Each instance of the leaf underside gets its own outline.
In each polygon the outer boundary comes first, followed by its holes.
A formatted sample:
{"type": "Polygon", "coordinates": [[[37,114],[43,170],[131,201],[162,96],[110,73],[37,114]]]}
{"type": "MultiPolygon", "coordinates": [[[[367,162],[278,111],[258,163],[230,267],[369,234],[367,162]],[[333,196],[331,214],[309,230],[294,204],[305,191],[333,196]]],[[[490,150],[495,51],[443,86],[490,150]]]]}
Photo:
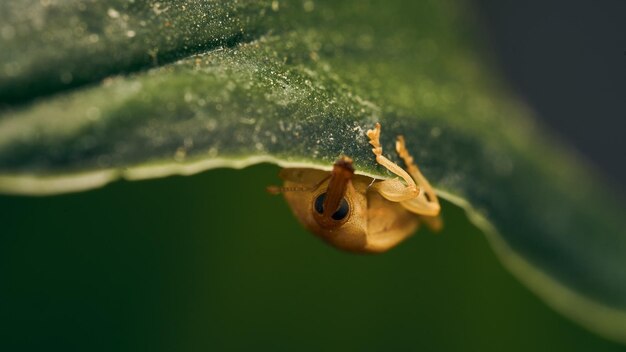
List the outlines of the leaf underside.
{"type": "Polygon", "coordinates": [[[391,177],[375,163],[364,131],[381,121],[384,153],[394,160],[394,139],[402,133],[420,168],[446,199],[466,208],[468,215],[485,233],[505,265],[552,306],[586,326],[616,340],[626,341],[626,229],[622,204],[617,203],[601,183],[573,154],[537,127],[526,108],[511,96],[492,69],[470,11],[461,0],[429,3],[358,1],[328,2],[168,1],[79,1],[49,2],[15,0],[0,2],[0,48],[0,189],[1,193],[50,194],[90,189],[120,178],[137,179],[194,173],[217,167],[241,167],[260,162],[272,162],[283,166],[328,169],[340,154],[352,156],[357,172],[380,178],[391,177]]]}

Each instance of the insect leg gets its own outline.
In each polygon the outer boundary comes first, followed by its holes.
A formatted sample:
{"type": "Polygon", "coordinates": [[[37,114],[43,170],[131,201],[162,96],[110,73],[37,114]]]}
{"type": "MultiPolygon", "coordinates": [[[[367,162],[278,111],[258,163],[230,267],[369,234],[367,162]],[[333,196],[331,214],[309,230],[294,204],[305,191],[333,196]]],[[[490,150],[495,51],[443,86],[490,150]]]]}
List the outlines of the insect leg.
{"type": "Polygon", "coordinates": [[[404,160],[407,170],[420,187],[422,191],[416,198],[405,201],[401,203],[404,207],[413,212],[421,215],[432,216],[437,216],[440,211],[440,205],[436,193],[430,184],[420,171],[406,147],[404,137],[399,135],[396,142],[396,150],[400,157],[404,160]]]}
{"type": "Polygon", "coordinates": [[[416,198],[419,195],[420,191],[415,182],[406,171],[396,164],[382,155],[382,147],[379,141],[381,129],[380,123],[376,123],[375,129],[367,131],[367,135],[370,140],[369,142],[373,147],[372,152],[375,154],[377,162],[388,170],[402,178],[405,184],[398,178],[374,183],[371,188],[375,190],[385,198],[394,202],[400,202],[416,198]]]}

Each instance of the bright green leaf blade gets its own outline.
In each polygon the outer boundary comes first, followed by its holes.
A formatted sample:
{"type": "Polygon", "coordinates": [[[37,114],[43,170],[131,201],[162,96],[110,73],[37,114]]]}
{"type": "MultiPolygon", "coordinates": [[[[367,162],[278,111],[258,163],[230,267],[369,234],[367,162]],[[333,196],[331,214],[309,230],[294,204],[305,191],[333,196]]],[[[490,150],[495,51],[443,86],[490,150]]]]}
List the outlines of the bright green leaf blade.
{"type": "Polygon", "coordinates": [[[170,62],[185,56],[221,46],[228,46],[258,36],[259,32],[268,30],[261,26],[261,21],[271,10],[269,1],[224,1],[220,0],[196,1],[173,0],[167,1],[135,1],[119,0],[97,1],[72,0],[56,1],[24,0],[0,2],[0,78],[0,103],[15,103],[95,81],[113,74],[129,72],[170,62]]]}
{"type": "Polygon", "coordinates": [[[613,200],[599,180],[561,146],[535,127],[526,110],[506,93],[480,52],[472,23],[460,15],[468,10],[456,3],[417,4],[379,4],[360,1],[323,4],[318,2],[280,7],[278,20],[260,15],[258,27],[273,27],[272,32],[251,41],[185,58],[145,72],[108,79],[97,85],[7,110],[0,117],[0,191],[11,193],[47,194],[92,188],[121,177],[136,179],[197,172],[216,167],[239,167],[267,160],[285,166],[328,168],[341,153],[352,157],[359,172],[382,177],[390,176],[375,164],[364,132],[379,120],[382,124],[385,151],[393,157],[393,138],[403,133],[420,167],[445,198],[465,207],[471,219],[485,232],[505,264],[551,305],[588,327],[615,339],[626,341],[626,225],[622,205],[613,200]]]}

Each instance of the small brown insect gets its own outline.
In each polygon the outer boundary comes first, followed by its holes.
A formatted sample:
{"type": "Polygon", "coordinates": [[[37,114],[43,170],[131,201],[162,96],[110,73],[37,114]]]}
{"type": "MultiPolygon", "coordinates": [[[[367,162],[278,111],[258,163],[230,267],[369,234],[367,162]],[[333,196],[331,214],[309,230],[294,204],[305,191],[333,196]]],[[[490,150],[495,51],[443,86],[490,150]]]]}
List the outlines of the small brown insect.
{"type": "Polygon", "coordinates": [[[338,160],[330,173],[313,169],[293,168],[283,169],[279,176],[285,181],[282,188],[272,187],[267,189],[272,193],[283,193],[292,210],[302,224],[312,232],[334,246],[346,250],[356,252],[383,252],[393,247],[415,232],[421,220],[434,230],[439,230],[441,226],[439,201],[433,189],[414,163],[405,146],[404,138],[399,136],[396,143],[396,151],[406,164],[406,171],[382,155],[382,148],[379,141],[381,128],[378,122],[375,128],[367,132],[377,162],[402,179],[376,180],[365,176],[355,175],[351,158],[343,157],[338,160]]]}

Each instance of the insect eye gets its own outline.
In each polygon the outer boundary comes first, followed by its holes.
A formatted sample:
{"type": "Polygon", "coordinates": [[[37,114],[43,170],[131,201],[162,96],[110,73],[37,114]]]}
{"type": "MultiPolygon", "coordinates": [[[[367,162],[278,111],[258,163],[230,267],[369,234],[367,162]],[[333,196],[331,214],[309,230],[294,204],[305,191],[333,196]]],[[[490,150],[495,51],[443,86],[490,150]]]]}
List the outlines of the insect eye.
{"type": "MultiPolygon", "coordinates": [[[[342,198],[341,202],[338,209],[332,214],[331,219],[338,221],[343,220],[349,213],[350,208],[348,203],[345,198],[342,198]]],[[[314,205],[315,211],[319,214],[323,214],[324,210],[324,201],[326,197],[326,193],[321,193],[316,199],[314,205]]]]}

